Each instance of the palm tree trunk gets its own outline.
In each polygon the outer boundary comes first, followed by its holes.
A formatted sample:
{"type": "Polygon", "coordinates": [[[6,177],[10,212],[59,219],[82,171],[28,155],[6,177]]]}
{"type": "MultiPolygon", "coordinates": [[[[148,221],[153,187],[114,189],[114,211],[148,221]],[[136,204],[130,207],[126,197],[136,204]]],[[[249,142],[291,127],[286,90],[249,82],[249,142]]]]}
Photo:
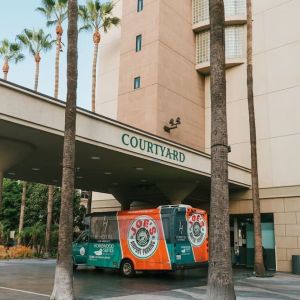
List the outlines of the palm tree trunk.
{"type": "Polygon", "coordinates": [[[95,112],[95,102],[96,84],[96,80],[97,73],[96,75],[97,67],[97,63],[98,49],[99,43],[94,43],[94,52],[93,59],[92,76],[92,111],[95,112]]]}
{"type": "Polygon", "coordinates": [[[45,253],[44,257],[47,258],[49,258],[50,254],[50,246],[51,234],[52,216],[53,207],[54,193],[54,187],[53,185],[49,185],[48,188],[48,195],[47,214],[47,224],[46,228],[45,245],[45,253]]]}
{"type": "Polygon", "coordinates": [[[35,79],[34,90],[37,91],[38,89],[39,73],[39,72],[40,56],[38,52],[35,56],[36,67],[35,74],[35,79]]]}
{"type": "Polygon", "coordinates": [[[55,67],[55,81],[54,94],[54,98],[58,98],[59,86],[59,65],[60,59],[61,41],[61,37],[58,33],[57,35],[57,43],[56,50],[55,67]]]}
{"type": "Polygon", "coordinates": [[[92,199],[92,191],[89,191],[88,194],[87,208],[86,213],[89,214],[91,213],[92,199]]]}
{"type": "Polygon", "coordinates": [[[263,275],[265,272],[263,257],[261,225],[260,203],[259,192],[258,175],[257,158],[256,135],[255,112],[254,108],[253,85],[253,74],[252,57],[253,53],[252,46],[252,0],[247,0],[247,80],[248,100],[249,120],[250,134],[251,156],[252,193],[253,203],[254,231],[255,258],[254,265],[254,270],[257,275],[263,275]]]}
{"type": "Polygon", "coordinates": [[[228,143],[227,130],[226,107],[226,90],[225,67],[225,51],[224,28],[224,5],[223,0],[210,0],[209,4],[211,29],[210,32],[210,37],[211,91],[211,196],[210,211],[209,234],[209,267],[208,282],[207,299],[212,300],[224,299],[228,300],[236,299],[233,285],[231,259],[229,216],[229,202],[228,179],[228,143]]]}
{"type": "Polygon", "coordinates": [[[63,163],[62,186],[60,221],[59,232],[58,255],[55,274],[55,280],[51,299],[59,300],[61,299],[74,300],[73,283],[72,249],[73,227],[73,204],[75,168],[75,144],[76,122],[77,81],[78,75],[77,65],[78,55],[77,47],[78,31],[77,27],[78,11],[77,0],[68,0],[68,43],[67,66],[67,97],[65,113],[65,129],[63,153],[63,163]]]}
{"type": "MultiPolygon", "coordinates": [[[[23,230],[24,224],[25,206],[26,201],[27,183],[25,180],[23,183],[22,195],[21,202],[20,214],[19,225],[19,235],[20,235],[23,230]]],[[[17,241],[18,245],[20,245],[21,241],[21,237],[19,236],[17,241]]]]}
{"type": "Polygon", "coordinates": [[[0,214],[2,209],[3,195],[3,181],[4,179],[3,172],[0,171],[0,214]]]}
{"type": "Polygon", "coordinates": [[[4,76],[3,75],[4,80],[7,80],[7,78],[9,70],[9,65],[8,60],[6,57],[4,60],[3,68],[2,68],[4,76]]]}

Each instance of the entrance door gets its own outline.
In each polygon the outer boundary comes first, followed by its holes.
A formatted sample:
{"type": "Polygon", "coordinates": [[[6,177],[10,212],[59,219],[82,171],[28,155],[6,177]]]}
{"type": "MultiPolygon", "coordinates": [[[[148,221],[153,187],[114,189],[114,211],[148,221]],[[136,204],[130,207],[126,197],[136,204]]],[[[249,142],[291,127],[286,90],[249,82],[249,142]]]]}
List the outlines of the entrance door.
{"type": "Polygon", "coordinates": [[[178,265],[189,265],[195,263],[192,246],[188,238],[187,226],[187,222],[186,218],[185,211],[183,212],[178,212],[175,216],[174,232],[175,234],[175,242],[174,247],[175,251],[175,263],[178,265]]]}
{"type": "Polygon", "coordinates": [[[74,259],[76,264],[86,264],[88,256],[88,245],[89,247],[88,239],[89,241],[88,231],[87,233],[86,231],[82,233],[73,244],[73,257],[74,259]]]}

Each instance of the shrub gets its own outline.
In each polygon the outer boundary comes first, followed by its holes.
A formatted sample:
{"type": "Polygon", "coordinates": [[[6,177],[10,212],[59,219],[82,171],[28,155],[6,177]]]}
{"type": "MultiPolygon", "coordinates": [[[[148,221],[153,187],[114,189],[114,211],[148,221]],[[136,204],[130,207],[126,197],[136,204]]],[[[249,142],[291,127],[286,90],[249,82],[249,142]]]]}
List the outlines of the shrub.
{"type": "Polygon", "coordinates": [[[0,246],[0,259],[8,259],[25,258],[29,258],[34,256],[32,249],[29,248],[25,246],[16,246],[8,248],[3,246],[0,246]]]}

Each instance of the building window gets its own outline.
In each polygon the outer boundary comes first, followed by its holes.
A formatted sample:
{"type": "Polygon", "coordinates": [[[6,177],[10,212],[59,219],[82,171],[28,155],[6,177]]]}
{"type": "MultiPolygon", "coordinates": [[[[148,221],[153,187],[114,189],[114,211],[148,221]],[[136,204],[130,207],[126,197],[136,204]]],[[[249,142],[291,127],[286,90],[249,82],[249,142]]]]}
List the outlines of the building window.
{"type": "Polygon", "coordinates": [[[224,0],[225,15],[226,17],[230,16],[233,16],[246,15],[246,0],[224,0]]]}
{"type": "MultiPolygon", "coordinates": [[[[207,21],[209,20],[209,0],[193,0],[193,24],[196,24],[200,22],[207,21]]],[[[227,17],[234,16],[246,15],[246,0],[224,0],[225,18],[227,17]]]]}
{"type": "Polygon", "coordinates": [[[140,76],[136,77],[134,79],[134,89],[139,89],[141,85],[141,80],[140,76]]]}
{"type": "Polygon", "coordinates": [[[137,52],[141,51],[142,45],[142,35],[138,35],[137,37],[136,35],[136,52],[137,52]]]}
{"type": "MultiPolygon", "coordinates": [[[[244,55],[244,28],[241,26],[231,26],[225,28],[225,45],[226,59],[233,59],[242,58],[244,55]]],[[[204,31],[196,35],[196,63],[198,64],[205,63],[210,61],[210,31],[204,31]]]]}
{"type": "Polygon", "coordinates": [[[196,63],[199,64],[207,62],[210,60],[210,33],[209,31],[205,31],[196,35],[196,63]]]}
{"type": "Polygon", "coordinates": [[[196,24],[200,22],[209,20],[209,0],[193,0],[193,24],[196,24]]]}
{"type": "Polygon", "coordinates": [[[230,26],[232,27],[227,27],[225,30],[225,42],[226,58],[230,59],[241,58],[243,57],[244,49],[244,28],[241,26],[230,26]]]}
{"type": "Polygon", "coordinates": [[[137,12],[139,12],[143,10],[143,0],[137,0],[137,12]]]}

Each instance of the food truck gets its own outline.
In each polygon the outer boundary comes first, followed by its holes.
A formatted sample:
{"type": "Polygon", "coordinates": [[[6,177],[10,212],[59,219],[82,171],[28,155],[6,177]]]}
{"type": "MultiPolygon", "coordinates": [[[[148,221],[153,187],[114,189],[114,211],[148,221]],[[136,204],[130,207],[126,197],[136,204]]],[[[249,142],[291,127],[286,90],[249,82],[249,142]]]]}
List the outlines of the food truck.
{"type": "Polygon", "coordinates": [[[197,267],[208,262],[208,234],[207,215],[205,211],[188,205],[165,205],[154,209],[134,210],[130,211],[110,212],[92,213],[87,216],[87,228],[78,238],[73,244],[72,252],[74,269],[79,265],[93,266],[97,268],[108,268],[119,269],[124,276],[129,277],[134,275],[135,271],[158,270],[166,270],[171,271],[181,269],[197,267]]]}

